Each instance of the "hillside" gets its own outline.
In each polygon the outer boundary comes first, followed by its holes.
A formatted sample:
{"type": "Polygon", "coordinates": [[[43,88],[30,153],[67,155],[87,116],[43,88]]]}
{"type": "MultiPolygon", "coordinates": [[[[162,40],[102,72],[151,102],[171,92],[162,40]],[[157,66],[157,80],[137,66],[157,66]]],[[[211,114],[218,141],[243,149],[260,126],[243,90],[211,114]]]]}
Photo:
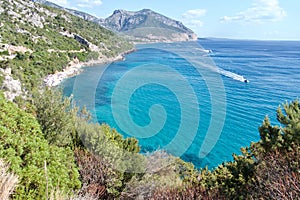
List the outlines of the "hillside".
{"type": "Polygon", "coordinates": [[[189,41],[197,39],[197,35],[191,30],[185,26],[180,22],[169,18],[161,14],[155,12],[149,9],[145,9],[135,12],[123,10],[115,10],[112,15],[105,19],[100,19],[84,12],[79,11],[62,7],[48,1],[44,0],[33,0],[33,1],[49,6],[61,9],[66,11],[74,15],[95,23],[100,25],[121,35],[126,37],[130,40],[136,42],[148,43],[159,42],[168,42],[189,41]]]}
{"type": "Polygon", "coordinates": [[[68,12],[74,15],[82,18],[89,21],[96,22],[99,20],[98,18],[87,13],[77,10],[66,8],[63,7],[49,1],[43,0],[31,0],[34,2],[42,4],[46,6],[52,7],[67,11],[68,12]]]}
{"type": "MultiPolygon", "coordinates": [[[[133,48],[133,45],[128,42],[114,33],[98,25],[71,14],[59,8],[55,8],[35,3],[29,0],[2,0],[0,4],[0,84],[2,89],[7,90],[18,90],[17,94],[21,93],[20,88],[24,91],[40,85],[40,79],[45,76],[65,69],[71,62],[83,62],[91,60],[101,60],[104,62],[125,52],[133,48]],[[10,85],[14,80],[16,84],[10,85]],[[17,84],[18,80],[21,84],[17,84]]],[[[10,95],[9,99],[14,99],[15,95],[10,95]]]]}
{"type": "Polygon", "coordinates": [[[180,22],[169,18],[153,11],[149,9],[145,9],[135,12],[128,11],[122,10],[115,10],[113,14],[109,17],[101,21],[100,20],[100,24],[107,28],[117,32],[125,35],[132,40],[139,42],[164,42],[183,41],[196,40],[197,38],[196,34],[185,26],[180,22]]]}

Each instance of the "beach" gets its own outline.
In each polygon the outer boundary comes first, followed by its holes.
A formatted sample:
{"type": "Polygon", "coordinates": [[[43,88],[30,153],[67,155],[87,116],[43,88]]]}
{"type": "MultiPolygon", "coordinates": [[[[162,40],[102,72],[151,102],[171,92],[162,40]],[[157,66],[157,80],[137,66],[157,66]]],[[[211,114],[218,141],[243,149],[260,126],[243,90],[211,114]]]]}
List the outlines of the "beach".
{"type": "Polygon", "coordinates": [[[71,61],[69,63],[65,68],[63,71],[56,72],[52,74],[46,76],[43,81],[46,86],[51,87],[55,87],[59,85],[64,79],[72,77],[77,75],[83,71],[83,67],[109,63],[122,60],[124,59],[125,55],[135,51],[135,48],[130,50],[122,53],[117,56],[111,58],[103,57],[96,60],[92,60],[85,62],[81,62],[76,58],[75,58],[71,61]]]}

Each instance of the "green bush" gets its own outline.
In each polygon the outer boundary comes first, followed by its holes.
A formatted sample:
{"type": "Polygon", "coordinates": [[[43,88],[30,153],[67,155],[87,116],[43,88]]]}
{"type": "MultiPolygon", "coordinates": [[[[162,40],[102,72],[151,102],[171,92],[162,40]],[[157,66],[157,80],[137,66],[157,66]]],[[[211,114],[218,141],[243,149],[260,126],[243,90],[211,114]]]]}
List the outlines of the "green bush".
{"type": "MultiPolygon", "coordinates": [[[[86,167],[87,163],[83,163],[90,160],[85,157],[92,158],[100,157],[95,162],[89,163],[93,166],[98,163],[100,168],[103,164],[103,174],[109,171],[105,169],[110,165],[110,172],[114,173],[114,180],[106,180],[106,182],[93,182],[93,184],[98,184],[99,187],[105,185],[108,196],[118,197],[128,181],[129,181],[136,171],[143,171],[144,156],[139,154],[140,148],[136,139],[132,138],[128,138],[124,139],[116,130],[111,128],[107,125],[103,125],[88,123],[89,115],[84,108],[78,113],[79,109],[71,103],[71,99],[67,97],[63,98],[61,92],[58,90],[45,89],[42,93],[38,92],[33,94],[32,103],[33,107],[32,112],[36,115],[37,119],[41,126],[44,136],[50,144],[55,144],[60,146],[69,147],[73,149],[80,148],[88,150],[90,153],[85,154],[81,153],[77,157],[77,162],[81,164],[79,165],[81,174],[85,174],[82,179],[83,184],[88,184],[85,177],[90,173],[97,173],[92,171],[88,173],[88,169],[92,170],[92,168],[86,167]]],[[[99,176],[112,176],[107,173],[99,176]]]]}
{"type": "Polygon", "coordinates": [[[39,91],[33,92],[33,97],[31,102],[34,107],[34,111],[33,111],[36,116],[37,120],[41,126],[41,129],[44,136],[50,144],[54,144],[58,146],[67,146],[72,148],[77,145],[76,126],[77,111],[78,111],[76,107],[73,108],[71,102],[71,98],[63,98],[60,91],[56,90],[52,90],[47,87],[43,92],[39,91]]]}
{"type": "Polygon", "coordinates": [[[53,145],[49,145],[45,139],[41,131],[40,126],[33,116],[19,109],[12,103],[6,101],[1,93],[0,96],[0,158],[3,158],[10,163],[10,168],[19,178],[20,182],[13,196],[16,199],[44,199],[52,189],[57,187],[66,192],[80,188],[79,174],[75,164],[73,152],[68,148],[61,148],[53,145]]]}
{"type": "Polygon", "coordinates": [[[85,147],[90,151],[97,155],[100,155],[109,160],[114,166],[118,170],[122,172],[134,172],[143,170],[143,162],[144,158],[139,152],[138,140],[131,138],[124,139],[118,132],[107,125],[81,123],[81,125],[78,125],[78,133],[85,147]]]}
{"type": "Polygon", "coordinates": [[[271,126],[269,119],[266,117],[262,125],[259,129],[261,140],[259,144],[266,152],[273,151],[289,151],[293,150],[298,147],[299,147],[300,143],[300,105],[298,100],[291,102],[290,104],[286,103],[282,105],[283,111],[281,107],[278,107],[277,112],[277,119],[282,126],[281,127],[275,126],[271,126]]]}
{"type": "Polygon", "coordinates": [[[85,148],[96,156],[100,156],[104,160],[110,165],[113,171],[117,172],[118,177],[114,182],[115,184],[108,187],[106,189],[109,194],[115,197],[119,196],[123,190],[126,184],[132,177],[137,172],[143,171],[144,163],[144,156],[138,153],[139,152],[139,148],[137,140],[132,138],[123,139],[123,137],[113,129],[112,129],[107,125],[89,124],[83,121],[79,123],[77,131],[85,148]]]}
{"type": "Polygon", "coordinates": [[[5,56],[10,54],[9,53],[6,49],[5,51],[0,51],[0,56],[5,55],[5,56]]]}

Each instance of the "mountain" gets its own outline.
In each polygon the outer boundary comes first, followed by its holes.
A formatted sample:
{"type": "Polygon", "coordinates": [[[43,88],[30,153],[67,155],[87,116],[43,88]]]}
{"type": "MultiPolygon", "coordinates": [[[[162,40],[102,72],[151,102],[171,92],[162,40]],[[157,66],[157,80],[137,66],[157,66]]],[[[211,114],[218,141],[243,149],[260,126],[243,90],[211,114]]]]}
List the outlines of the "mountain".
{"type": "MultiPolygon", "coordinates": [[[[60,7],[46,1],[40,0],[34,2],[30,0],[0,0],[0,89],[13,91],[18,90],[17,94],[20,94],[20,90],[28,90],[34,87],[38,87],[42,78],[50,74],[63,71],[75,62],[85,62],[91,60],[98,60],[105,61],[113,58],[133,48],[133,45],[123,38],[95,23],[88,21],[69,13],[60,7]],[[10,85],[14,83],[14,86],[10,85]]],[[[11,100],[16,96],[11,95],[11,100]]],[[[80,15],[77,11],[75,14],[80,15]]]]}
{"type": "Polygon", "coordinates": [[[149,9],[144,9],[136,12],[121,10],[115,10],[112,15],[105,19],[100,19],[84,12],[79,11],[61,7],[55,4],[45,0],[33,0],[33,1],[49,6],[62,9],[72,14],[80,17],[86,20],[99,24],[104,27],[115,32],[120,34],[135,42],[140,42],[144,43],[151,42],[168,42],[185,41],[196,40],[197,36],[194,32],[185,26],[180,22],[169,18],[165,16],[155,12],[149,9]]]}
{"type": "Polygon", "coordinates": [[[113,14],[107,18],[99,21],[101,25],[109,29],[127,36],[127,37],[136,42],[164,42],[183,41],[196,40],[197,36],[194,32],[185,26],[180,22],[169,18],[153,11],[149,9],[145,9],[135,12],[128,11],[122,10],[115,10],[113,14]]]}

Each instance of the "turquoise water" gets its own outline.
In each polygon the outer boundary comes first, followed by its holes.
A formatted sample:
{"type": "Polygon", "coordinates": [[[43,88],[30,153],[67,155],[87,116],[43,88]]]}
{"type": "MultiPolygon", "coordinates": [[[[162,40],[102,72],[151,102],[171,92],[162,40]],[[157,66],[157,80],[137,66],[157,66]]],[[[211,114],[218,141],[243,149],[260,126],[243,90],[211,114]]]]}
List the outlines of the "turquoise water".
{"type": "Polygon", "coordinates": [[[183,43],[144,45],[137,46],[137,51],[126,56],[126,60],[105,65],[86,67],[80,75],[64,81],[63,85],[66,96],[73,93],[75,101],[80,105],[86,105],[93,115],[95,121],[108,124],[115,128],[126,137],[138,137],[143,152],[153,151],[157,149],[163,149],[188,161],[193,162],[195,166],[212,168],[225,161],[232,160],[232,153],[239,153],[240,147],[249,145],[251,141],[259,141],[258,127],[267,114],[271,119],[272,123],[276,123],[276,110],[279,104],[292,100],[300,96],[300,42],[284,41],[250,41],[215,39],[204,39],[194,43],[183,43]],[[244,79],[250,80],[245,84],[244,79]]]}

